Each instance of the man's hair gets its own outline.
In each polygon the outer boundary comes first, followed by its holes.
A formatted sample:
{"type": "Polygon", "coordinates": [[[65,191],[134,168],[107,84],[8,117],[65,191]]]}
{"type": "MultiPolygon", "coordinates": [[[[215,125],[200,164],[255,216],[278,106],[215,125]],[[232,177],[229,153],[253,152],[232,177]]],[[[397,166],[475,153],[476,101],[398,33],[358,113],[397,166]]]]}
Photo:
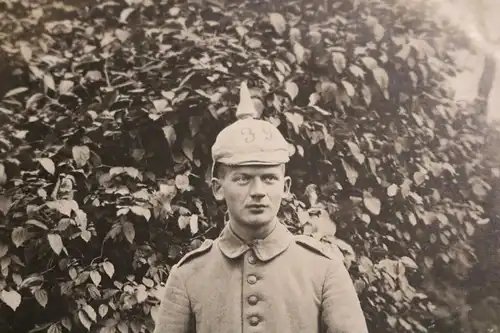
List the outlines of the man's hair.
{"type": "MultiPolygon", "coordinates": [[[[224,179],[227,174],[229,171],[230,166],[222,163],[216,162],[214,166],[213,172],[213,176],[219,179],[224,179]]],[[[286,170],[286,168],[285,164],[280,164],[281,167],[283,171],[284,174],[286,170]]]]}

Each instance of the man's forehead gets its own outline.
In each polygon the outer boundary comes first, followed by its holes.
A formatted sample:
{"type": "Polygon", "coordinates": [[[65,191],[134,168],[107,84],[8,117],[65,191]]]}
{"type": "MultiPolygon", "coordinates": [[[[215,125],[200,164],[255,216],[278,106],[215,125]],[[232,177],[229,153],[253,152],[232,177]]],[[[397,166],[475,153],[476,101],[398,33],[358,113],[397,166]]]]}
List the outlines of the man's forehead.
{"type": "Polygon", "coordinates": [[[226,170],[234,172],[243,173],[250,173],[254,174],[259,173],[266,173],[273,172],[271,173],[279,172],[284,168],[284,164],[274,165],[251,164],[246,164],[248,165],[225,165],[226,170]]]}

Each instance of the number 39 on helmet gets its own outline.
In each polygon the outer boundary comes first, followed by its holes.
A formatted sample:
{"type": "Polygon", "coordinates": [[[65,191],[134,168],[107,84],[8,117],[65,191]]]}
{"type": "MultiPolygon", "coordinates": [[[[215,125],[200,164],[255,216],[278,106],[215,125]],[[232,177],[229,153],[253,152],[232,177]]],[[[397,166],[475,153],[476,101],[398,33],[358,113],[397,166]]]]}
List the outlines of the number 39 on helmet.
{"type": "Polygon", "coordinates": [[[238,120],[225,128],[219,133],[213,146],[211,151],[213,164],[220,163],[228,165],[277,165],[289,162],[289,144],[275,126],[268,121],[257,119],[257,112],[254,106],[245,81],[240,85],[240,99],[236,114],[238,120]]]}

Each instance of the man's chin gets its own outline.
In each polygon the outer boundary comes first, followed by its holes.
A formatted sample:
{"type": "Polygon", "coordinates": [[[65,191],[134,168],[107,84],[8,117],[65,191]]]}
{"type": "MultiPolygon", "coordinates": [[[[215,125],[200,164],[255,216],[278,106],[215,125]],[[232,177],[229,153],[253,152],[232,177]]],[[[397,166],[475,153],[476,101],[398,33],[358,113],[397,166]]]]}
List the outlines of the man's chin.
{"type": "Polygon", "coordinates": [[[246,221],[248,222],[246,224],[251,227],[257,228],[269,224],[273,221],[273,218],[268,216],[251,216],[253,217],[249,217],[246,221]]]}

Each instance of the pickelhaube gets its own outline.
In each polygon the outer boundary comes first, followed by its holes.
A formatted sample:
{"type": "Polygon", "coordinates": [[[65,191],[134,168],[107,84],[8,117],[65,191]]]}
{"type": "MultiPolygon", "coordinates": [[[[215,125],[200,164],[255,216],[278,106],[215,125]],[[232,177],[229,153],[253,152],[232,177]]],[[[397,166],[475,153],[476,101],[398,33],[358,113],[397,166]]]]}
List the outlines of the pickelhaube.
{"type": "Polygon", "coordinates": [[[237,120],[222,130],[218,135],[212,149],[212,158],[213,164],[220,163],[228,165],[277,165],[285,163],[289,161],[289,144],[277,128],[269,122],[264,120],[258,119],[258,113],[255,108],[248,89],[246,82],[242,82],[240,89],[240,99],[236,114],[237,120]]]}

